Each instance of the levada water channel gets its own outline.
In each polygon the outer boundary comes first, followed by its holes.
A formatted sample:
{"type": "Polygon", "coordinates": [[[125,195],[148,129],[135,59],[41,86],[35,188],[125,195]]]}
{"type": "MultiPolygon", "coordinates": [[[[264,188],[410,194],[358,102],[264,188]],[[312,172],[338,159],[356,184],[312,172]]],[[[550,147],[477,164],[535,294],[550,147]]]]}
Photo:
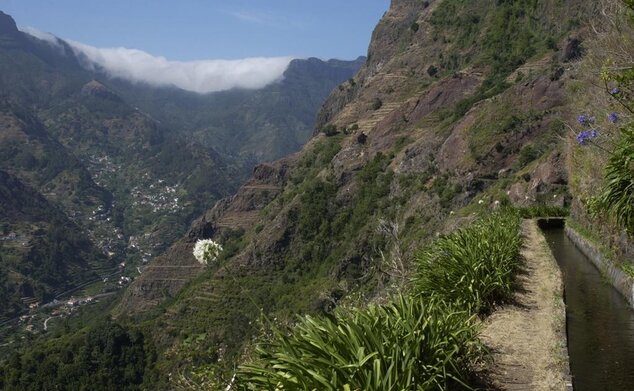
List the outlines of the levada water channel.
{"type": "Polygon", "coordinates": [[[591,262],[566,235],[562,228],[544,228],[544,233],[554,255],[562,271],[564,281],[567,325],[568,347],[573,386],[576,391],[627,390],[634,390],[634,311],[618,291],[613,288],[591,262]]]}

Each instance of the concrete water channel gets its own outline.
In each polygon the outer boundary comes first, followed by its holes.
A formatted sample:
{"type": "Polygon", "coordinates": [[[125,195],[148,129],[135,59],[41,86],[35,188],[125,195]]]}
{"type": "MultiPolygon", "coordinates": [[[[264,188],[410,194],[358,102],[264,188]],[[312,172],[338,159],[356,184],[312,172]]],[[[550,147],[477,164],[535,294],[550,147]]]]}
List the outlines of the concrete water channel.
{"type": "Polygon", "coordinates": [[[578,391],[607,391],[634,390],[634,310],[620,293],[613,287],[599,270],[576,246],[566,235],[563,228],[544,227],[543,231],[551,249],[562,271],[564,282],[564,296],[566,311],[568,350],[574,389],[578,391]]]}

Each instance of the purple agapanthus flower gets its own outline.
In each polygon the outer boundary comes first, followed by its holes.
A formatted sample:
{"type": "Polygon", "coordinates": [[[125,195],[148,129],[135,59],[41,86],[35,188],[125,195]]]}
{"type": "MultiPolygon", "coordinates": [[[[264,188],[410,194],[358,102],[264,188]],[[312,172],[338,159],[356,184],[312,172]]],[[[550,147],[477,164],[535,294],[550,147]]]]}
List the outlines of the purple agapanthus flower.
{"type": "Polygon", "coordinates": [[[590,129],[592,130],[588,130],[580,132],[576,137],[577,142],[582,145],[586,144],[591,140],[597,137],[598,133],[597,129],[590,129]]]}
{"type": "Polygon", "coordinates": [[[617,113],[613,112],[608,115],[608,121],[613,124],[615,124],[619,121],[619,117],[617,113]]]}
{"type": "Polygon", "coordinates": [[[613,95],[619,94],[621,92],[619,88],[617,87],[610,89],[610,94],[613,95]]]}
{"type": "Polygon", "coordinates": [[[576,137],[577,142],[582,145],[585,145],[589,139],[589,135],[587,131],[581,131],[576,137]]]}
{"type": "Polygon", "coordinates": [[[578,117],[578,122],[583,126],[589,126],[595,122],[595,118],[585,114],[583,114],[578,117]]]}

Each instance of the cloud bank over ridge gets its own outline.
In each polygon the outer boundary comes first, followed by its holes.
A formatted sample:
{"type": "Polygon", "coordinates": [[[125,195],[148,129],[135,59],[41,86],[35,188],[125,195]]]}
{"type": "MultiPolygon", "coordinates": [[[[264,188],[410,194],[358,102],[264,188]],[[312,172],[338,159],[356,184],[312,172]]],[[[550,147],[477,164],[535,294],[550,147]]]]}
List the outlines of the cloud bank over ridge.
{"type": "MultiPolygon", "coordinates": [[[[171,61],[163,57],[155,56],[141,50],[121,47],[115,48],[98,48],[78,42],[69,40],[64,40],[82,61],[84,66],[93,70],[102,70],[111,77],[123,79],[134,82],[142,82],[157,86],[173,86],[186,90],[199,93],[217,92],[234,88],[258,89],[281,79],[292,58],[288,57],[261,57],[230,60],[171,61]]],[[[44,33],[31,28],[21,28],[21,30],[37,38],[59,46],[58,38],[48,33],[44,33]]]]}

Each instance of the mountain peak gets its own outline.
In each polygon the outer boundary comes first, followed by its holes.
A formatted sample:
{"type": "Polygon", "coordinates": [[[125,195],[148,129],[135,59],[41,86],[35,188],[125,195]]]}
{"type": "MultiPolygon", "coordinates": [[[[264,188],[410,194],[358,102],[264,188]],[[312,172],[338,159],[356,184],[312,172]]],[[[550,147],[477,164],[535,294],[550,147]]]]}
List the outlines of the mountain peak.
{"type": "Polygon", "coordinates": [[[17,25],[16,24],[13,18],[9,15],[4,13],[5,12],[0,11],[0,34],[14,34],[18,33],[17,25]]]}

